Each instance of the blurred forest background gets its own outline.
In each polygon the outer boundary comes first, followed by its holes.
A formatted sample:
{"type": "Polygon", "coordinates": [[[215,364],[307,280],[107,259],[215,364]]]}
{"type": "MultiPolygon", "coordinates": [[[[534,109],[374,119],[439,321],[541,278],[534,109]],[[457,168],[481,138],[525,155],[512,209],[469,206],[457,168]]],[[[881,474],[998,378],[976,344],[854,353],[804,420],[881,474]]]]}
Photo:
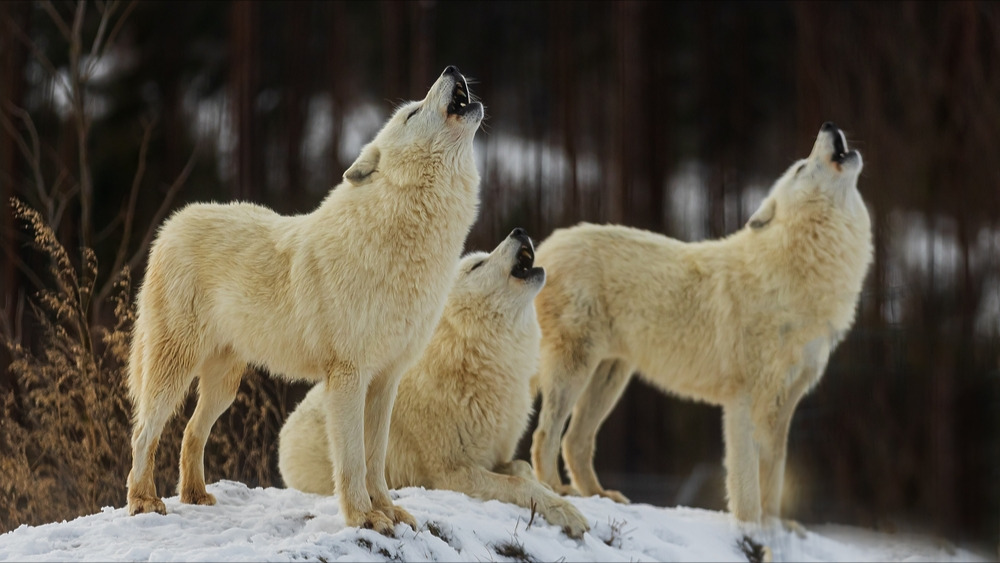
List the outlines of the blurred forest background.
{"type": "MultiPolygon", "coordinates": [[[[470,88],[486,105],[487,119],[477,137],[483,203],[466,248],[490,249],[516,225],[542,241],[553,229],[583,221],[632,224],[688,241],[722,236],[741,228],[772,182],[793,161],[808,154],[820,124],[832,119],[866,160],[859,186],[875,224],[876,259],[861,297],[856,326],[833,356],[825,377],[794,415],[790,441],[785,514],[806,523],[829,522],[931,532],[958,542],[997,543],[1000,519],[1000,4],[984,2],[812,3],[803,2],[120,2],[0,2],[0,326],[6,347],[0,348],[0,531],[124,505],[130,411],[122,381],[133,295],[142,277],[148,243],[166,214],[189,201],[251,200],[289,214],[313,210],[399,101],[420,97],[448,63],[475,79],[470,88]]],[[[640,502],[724,509],[720,410],[667,397],[636,380],[598,436],[597,469],[605,484],[640,502]]],[[[206,459],[207,478],[278,486],[276,432],[306,388],[257,375],[247,376],[237,404],[217,423],[206,459]]],[[[158,492],[174,495],[179,438],[186,416],[179,416],[164,434],[159,457],[158,492]]]]}

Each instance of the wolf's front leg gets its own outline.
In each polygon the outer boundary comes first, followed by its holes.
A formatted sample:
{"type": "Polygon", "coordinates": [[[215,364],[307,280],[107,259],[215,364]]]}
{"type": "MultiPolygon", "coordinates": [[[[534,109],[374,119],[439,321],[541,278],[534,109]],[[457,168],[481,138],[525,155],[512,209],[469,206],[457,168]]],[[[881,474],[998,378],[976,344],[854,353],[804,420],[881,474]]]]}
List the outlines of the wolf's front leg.
{"type": "Polygon", "coordinates": [[[749,400],[739,399],[735,402],[724,406],[723,411],[723,420],[725,444],[726,487],[730,512],[740,521],[758,523],[761,519],[760,473],[758,447],[753,438],[753,422],[751,418],[749,400]]]}
{"type": "MultiPolygon", "coordinates": [[[[524,479],[536,480],[531,466],[527,461],[521,460],[512,460],[512,461],[498,464],[493,471],[500,474],[520,477],[524,479]]],[[[549,485],[543,484],[547,487],[549,485]]]]}
{"type": "Polygon", "coordinates": [[[364,416],[367,385],[366,378],[355,369],[339,369],[332,371],[328,378],[325,392],[328,409],[326,413],[326,428],[330,445],[330,457],[333,467],[333,479],[347,526],[369,528],[392,537],[394,524],[391,518],[381,511],[374,508],[366,486],[366,477],[364,416]]]}
{"type": "Polygon", "coordinates": [[[372,500],[373,507],[383,512],[395,523],[405,523],[416,531],[417,525],[416,520],[408,512],[392,503],[385,477],[385,461],[392,410],[402,373],[397,370],[387,370],[375,377],[368,389],[366,397],[364,419],[365,450],[367,454],[367,488],[372,500]]]}

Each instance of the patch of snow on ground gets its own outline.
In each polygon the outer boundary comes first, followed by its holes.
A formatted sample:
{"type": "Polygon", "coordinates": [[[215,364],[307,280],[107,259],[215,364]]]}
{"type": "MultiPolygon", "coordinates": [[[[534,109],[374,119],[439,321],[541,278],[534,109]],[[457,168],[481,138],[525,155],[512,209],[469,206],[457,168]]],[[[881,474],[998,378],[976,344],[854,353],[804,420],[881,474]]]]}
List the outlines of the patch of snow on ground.
{"type": "MultiPolygon", "coordinates": [[[[393,539],[369,530],[347,527],[340,514],[337,498],[314,495],[287,489],[251,489],[239,482],[221,481],[208,487],[218,500],[217,506],[182,505],[177,497],[165,499],[168,515],[148,514],[129,517],[125,508],[104,508],[102,512],[66,522],[17,529],[0,536],[0,561],[45,561],[557,561],[748,561],[738,544],[744,534],[725,513],[689,508],[661,508],[642,504],[622,505],[597,497],[572,499],[591,523],[591,530],[580,540],[571,539],[538,515],[531,524],[531,511],[498,501],[479,501],[457,492],[407,488],[394,492],[398,503],[418,519],[419,532],[400,524],[393,539]]],[[[973,552],[919,538],[901,538],[839,525],[810,529],[802,539],[793,532],[761,530],[751,533],[755,540],[769,547],[776,561],[986,561],[973,552]]]]}

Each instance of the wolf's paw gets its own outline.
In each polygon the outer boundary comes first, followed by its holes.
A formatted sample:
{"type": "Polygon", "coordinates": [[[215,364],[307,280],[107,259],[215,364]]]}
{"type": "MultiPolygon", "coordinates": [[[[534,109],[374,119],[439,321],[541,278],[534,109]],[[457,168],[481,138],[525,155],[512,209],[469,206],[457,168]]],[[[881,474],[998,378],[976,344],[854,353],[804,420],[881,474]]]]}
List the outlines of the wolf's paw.
{"type": "Polygon", "coordinates": [[[807,530],[802,524],[795,520],[791,519],[781,519],[781,523],[784,530],[794,533],[799,539],[805,539],[807,535],[807,530]]]}
{"type": "Polygon", "coordinates": [[[565,496],[573,496],[577,497],[581,496],[580,492],[575,488],[571,485],[563,484],[552,487],[553,491],[560,495],[565,496]]]}
{"type": "Polygon", "coordinates": [[[586,519],[573,505],[566,501],[564,501],[547,506],[542,515],[551,524],[561,527],[566,535],[572,538],[578,539],[582,537],[585,532],[589,531],[590,527],[586,519]]]}
{"type": "Polygon", "coordinates": [[[394,521],[381,511],[373,509],[367,512],[357,512],[352,516],[346,517],[346,522],[348,526],[370,529],[389,537],[394,537],[394,521]]]}
{"type": "Polygon", "coordinates": [[[197,492],[191,491],[183,491],[180,498],[181,502],[187,504],[202,505],[211,506],[216,504],[216,497],[206,491],[197,492]]]}
{"type": "Polygon", "coordinates": [[[614,490],[605,489],[597,493],[599,497],[607,498],[617,503],[624,504],[630,504],[630,500],[618,491],[614,490]]]}
{"type": "Polygon", "coordinates": [[[393,521],[394,524],[402,523],[410,526],[415,532],[417,529],[417,523],[414,517],[407,511],[402,508],[395,505],[389,505],[391,506],[380,509],[393,521]]]}
{"type": "Polygon", "coordinates": [[[128,499],[128,504],[129,514],[133,516],[138,514],[147,513],[153,513],[166,514],[166,510],[165,505],[161,499],[157,498],[137,498],[133,497],[128,499]]]}

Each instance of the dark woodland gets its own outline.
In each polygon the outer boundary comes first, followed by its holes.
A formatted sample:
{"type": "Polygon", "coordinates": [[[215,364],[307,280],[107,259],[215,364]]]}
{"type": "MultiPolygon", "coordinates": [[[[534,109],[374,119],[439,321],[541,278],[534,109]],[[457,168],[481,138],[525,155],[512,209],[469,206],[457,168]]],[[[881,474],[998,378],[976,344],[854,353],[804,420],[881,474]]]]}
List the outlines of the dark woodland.
{"type": "MultiPolygon", "coordinates": [[[[790,435],[784,514],[805,524],[835,522],[885,530],[927,532],[955,542],[997,546],[1000,508],[1000,4],[976,1],[863,3],[754,2],[120,2],[0,2],[0,338],[0,532],[124,505],[131,412],[123,380],[134,297],[154,230],[170,212],[189,202],[248,200],[291,214],[313,210],[399,101],[420,97],[448,63],[475,79],[470,88],[486,105],[487,118],[477,138],[483,204],[466,249],[490,249],[514,227],[523,226],[537,240],[578,221],[624,223],[689,241],[723,236],[741,228],[772,182],[793,161],[808,154],[821,123],[833,120],[866,161],[859,187],[873,217],[876,250],[853,329],[833,355],[823,380],[798,407],[790,435]]],[[[596,466],[605,484],[640,502],[725,509],[720,409],[670,397],[635,379],[598,436],[596,466]]],[[[217,422],[206,458],[207,480],[236,479],[254,486],[278,486],[276,438],[283,420],[307,388],[257,374],[246,378],[237,403],[217,422]]],[[[157,474],[160,493],[174,495],[180,434],[192,404],[164,432],[157,474]]]]}

